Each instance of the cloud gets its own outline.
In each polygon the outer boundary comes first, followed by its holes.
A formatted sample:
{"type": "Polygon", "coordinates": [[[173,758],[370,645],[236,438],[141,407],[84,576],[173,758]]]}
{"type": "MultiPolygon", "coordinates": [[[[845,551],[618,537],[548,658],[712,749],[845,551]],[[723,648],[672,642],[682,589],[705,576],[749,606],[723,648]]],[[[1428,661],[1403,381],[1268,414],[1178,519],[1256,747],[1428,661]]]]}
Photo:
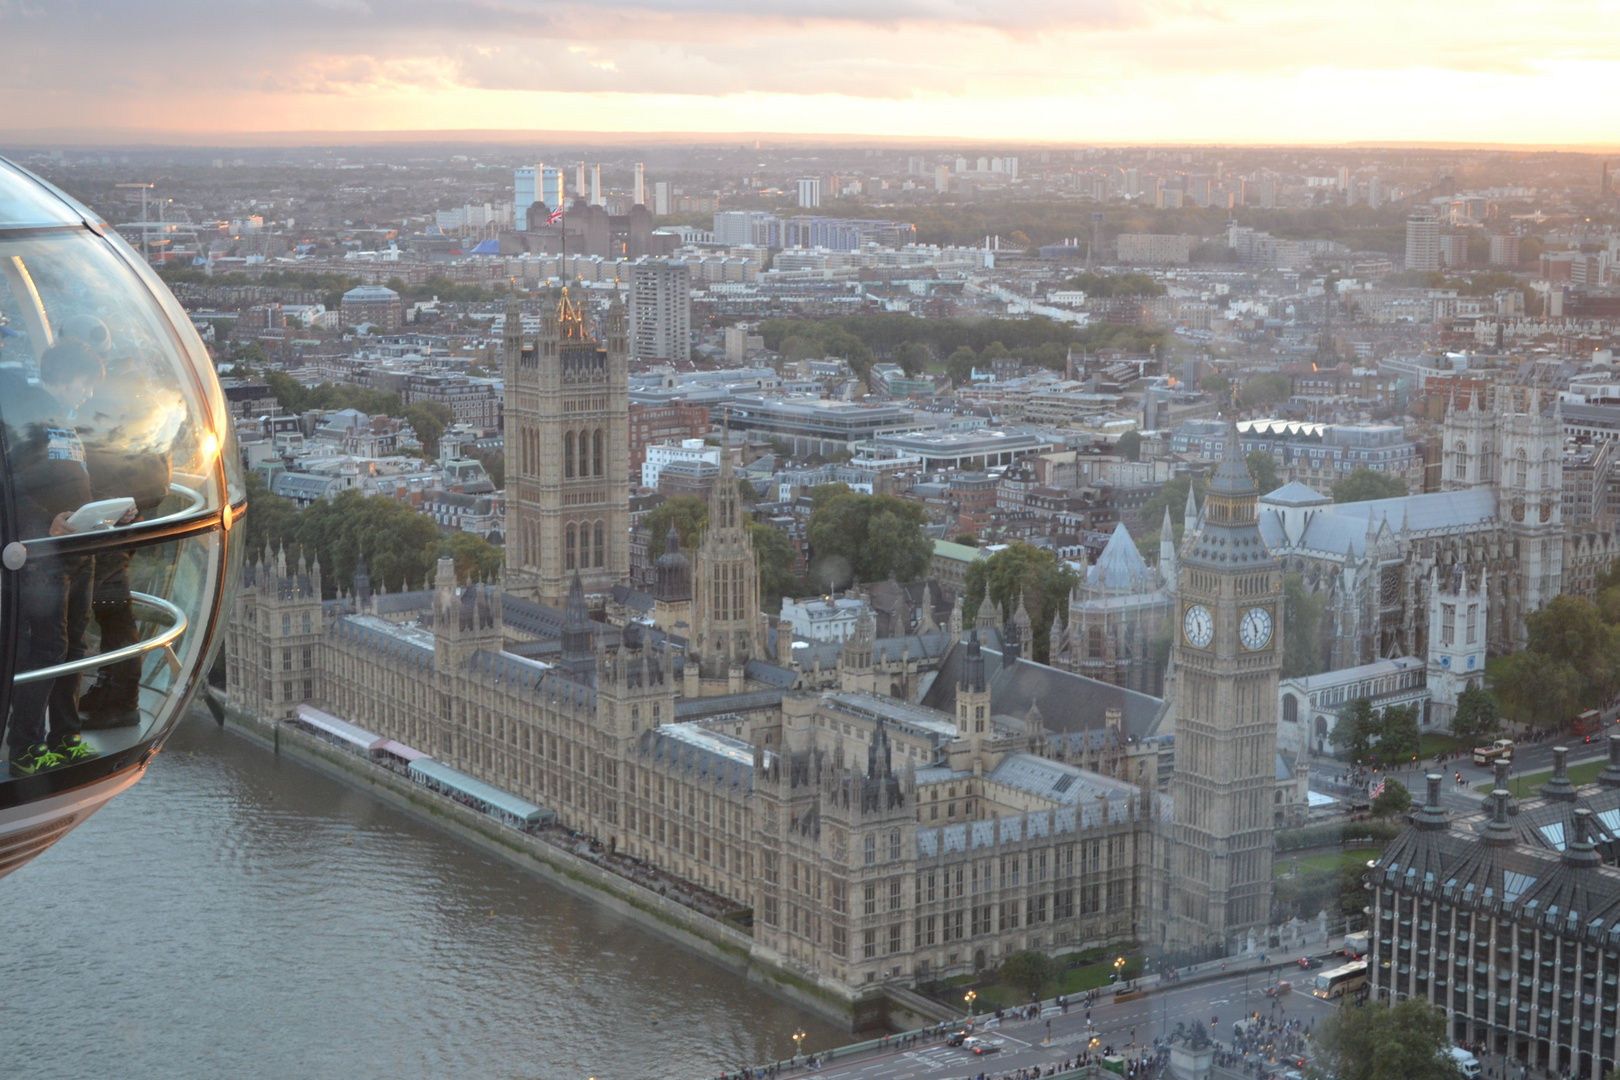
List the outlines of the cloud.
{"type": "Polygon", "coordinates": [[[0,0],[0,37],[9,47],[0,82],[6,113],[44,124],[126,123],[221,124],[268,129],[288,124],[339,129],[372,126],[431,127],[437,115],[480,126],[547,126],[533,110],[563,102],[574,127],[624,115],[636,129],[655,113],[681,128],[682,112],[759,129],[885,120],[912,131],[912,116],[938,117],[941,130],[970,115],[989,130],[1100,131],[1120,117],[1122,129],[1147,138],[1172,129],[1211,139],[1235,130],[1264,130],[1269,116],[1316,110],[1354,128],[1425,126],[1441,138],[1533,95],[1571,109],[1565,86],[1602,87],[1586,73],[1620,61],[1620,7],[1609,0],[1530,8],[1525,0],[1367,0],[1341,9],[1282,0],[690,0],[208,0],[0,0]]]}

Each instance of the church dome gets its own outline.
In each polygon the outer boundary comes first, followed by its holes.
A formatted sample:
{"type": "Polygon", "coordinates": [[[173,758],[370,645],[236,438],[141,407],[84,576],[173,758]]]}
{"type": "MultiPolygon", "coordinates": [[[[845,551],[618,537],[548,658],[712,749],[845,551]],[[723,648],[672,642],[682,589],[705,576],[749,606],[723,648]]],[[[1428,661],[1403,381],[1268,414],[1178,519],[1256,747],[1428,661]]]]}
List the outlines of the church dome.
{"type": "Polygon", "coordinates": [[[21,168],[0,158],[0,469],[0,716],[8,716],[6,753],[0,768],[0,876],[34,857],[140,777],[195,693],[213,655],[217,625],[237,576],[226,571],[229,529],[245,508],[245,492],[231,418],[207,351],[181,306],[139,255],[93,212],[21,168]],[[75,642],[29,629],[60,623],[69,606],[93,600],[88,628],[75,642]],[[80,691],[81,720],[47,699],[69,688],[80,691]]]}

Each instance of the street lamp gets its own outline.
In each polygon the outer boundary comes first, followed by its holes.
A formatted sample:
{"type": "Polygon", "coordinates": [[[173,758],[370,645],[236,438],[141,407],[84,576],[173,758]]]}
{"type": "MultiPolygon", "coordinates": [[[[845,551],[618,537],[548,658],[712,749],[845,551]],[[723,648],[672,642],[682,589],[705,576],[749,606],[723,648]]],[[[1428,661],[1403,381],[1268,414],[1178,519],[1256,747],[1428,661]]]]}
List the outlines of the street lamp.
{"type": "Polygon", "coordinates": [[[795,1058],[799,1057],[802,1047],[802,1041],[808,1036],[803,1030],[799,1030],[791,1036],[795,1044],[795,1058]]]}
{"type": "Polygon", "coordinates": [[[969,990],[964,996],[964,1000],[966,1004],[968,1016],[971,1018],[974,1014],[973,1005],[978,995],[973,990],[969,990]]]}
{"type": "Polygon", "coordinates": [[[1117,984],[1120,980],[1123,966],[1125,961],[1121,955],[1113,964],[1114,970],[1113,979],[1117,984]]]}

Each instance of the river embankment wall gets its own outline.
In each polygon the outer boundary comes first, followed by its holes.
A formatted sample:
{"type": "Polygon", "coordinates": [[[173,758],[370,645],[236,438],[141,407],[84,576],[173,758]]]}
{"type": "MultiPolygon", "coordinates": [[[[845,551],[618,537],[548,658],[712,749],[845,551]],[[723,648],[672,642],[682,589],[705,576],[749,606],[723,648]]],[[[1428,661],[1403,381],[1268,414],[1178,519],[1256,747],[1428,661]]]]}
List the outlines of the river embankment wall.
{"type": "Polygon", "coordinates": [[[543,840],[507,826],[384,767],[291,726],[270,721],[237,707],[209,688],[215,705],[222,711],[225,731],[338,781],[463,842],[495,856],[735,974],[779,998],[855,1033],[888,1028],[891,1004],[881,995],[847,1000],[795,972],[755,955],[752,936],[543,840]]]}

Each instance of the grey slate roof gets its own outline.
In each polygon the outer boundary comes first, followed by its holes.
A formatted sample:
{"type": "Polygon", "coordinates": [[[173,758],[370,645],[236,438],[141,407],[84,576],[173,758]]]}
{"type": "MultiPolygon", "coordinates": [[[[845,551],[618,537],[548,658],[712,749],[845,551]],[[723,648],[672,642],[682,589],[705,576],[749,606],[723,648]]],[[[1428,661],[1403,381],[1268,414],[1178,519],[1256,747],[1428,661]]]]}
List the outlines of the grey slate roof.
{"type": "MultiPolygon", "coordinates": [[[[1120,708],[1126,734],[1138,741],[1153,734],[1166,705],[1162,699],[1023,659],[1012,665],[1005,665],[999,641],[993,647],[985,644],[982,648],[993,713],[1025,718],[1037,701],[1048,732],[1067,733],[1105,729],[1107,709],[1120,708]]],[[[920,703],[954,716],[964,648],[959,641],[948,653],[937,676],[920,703]]]]}

